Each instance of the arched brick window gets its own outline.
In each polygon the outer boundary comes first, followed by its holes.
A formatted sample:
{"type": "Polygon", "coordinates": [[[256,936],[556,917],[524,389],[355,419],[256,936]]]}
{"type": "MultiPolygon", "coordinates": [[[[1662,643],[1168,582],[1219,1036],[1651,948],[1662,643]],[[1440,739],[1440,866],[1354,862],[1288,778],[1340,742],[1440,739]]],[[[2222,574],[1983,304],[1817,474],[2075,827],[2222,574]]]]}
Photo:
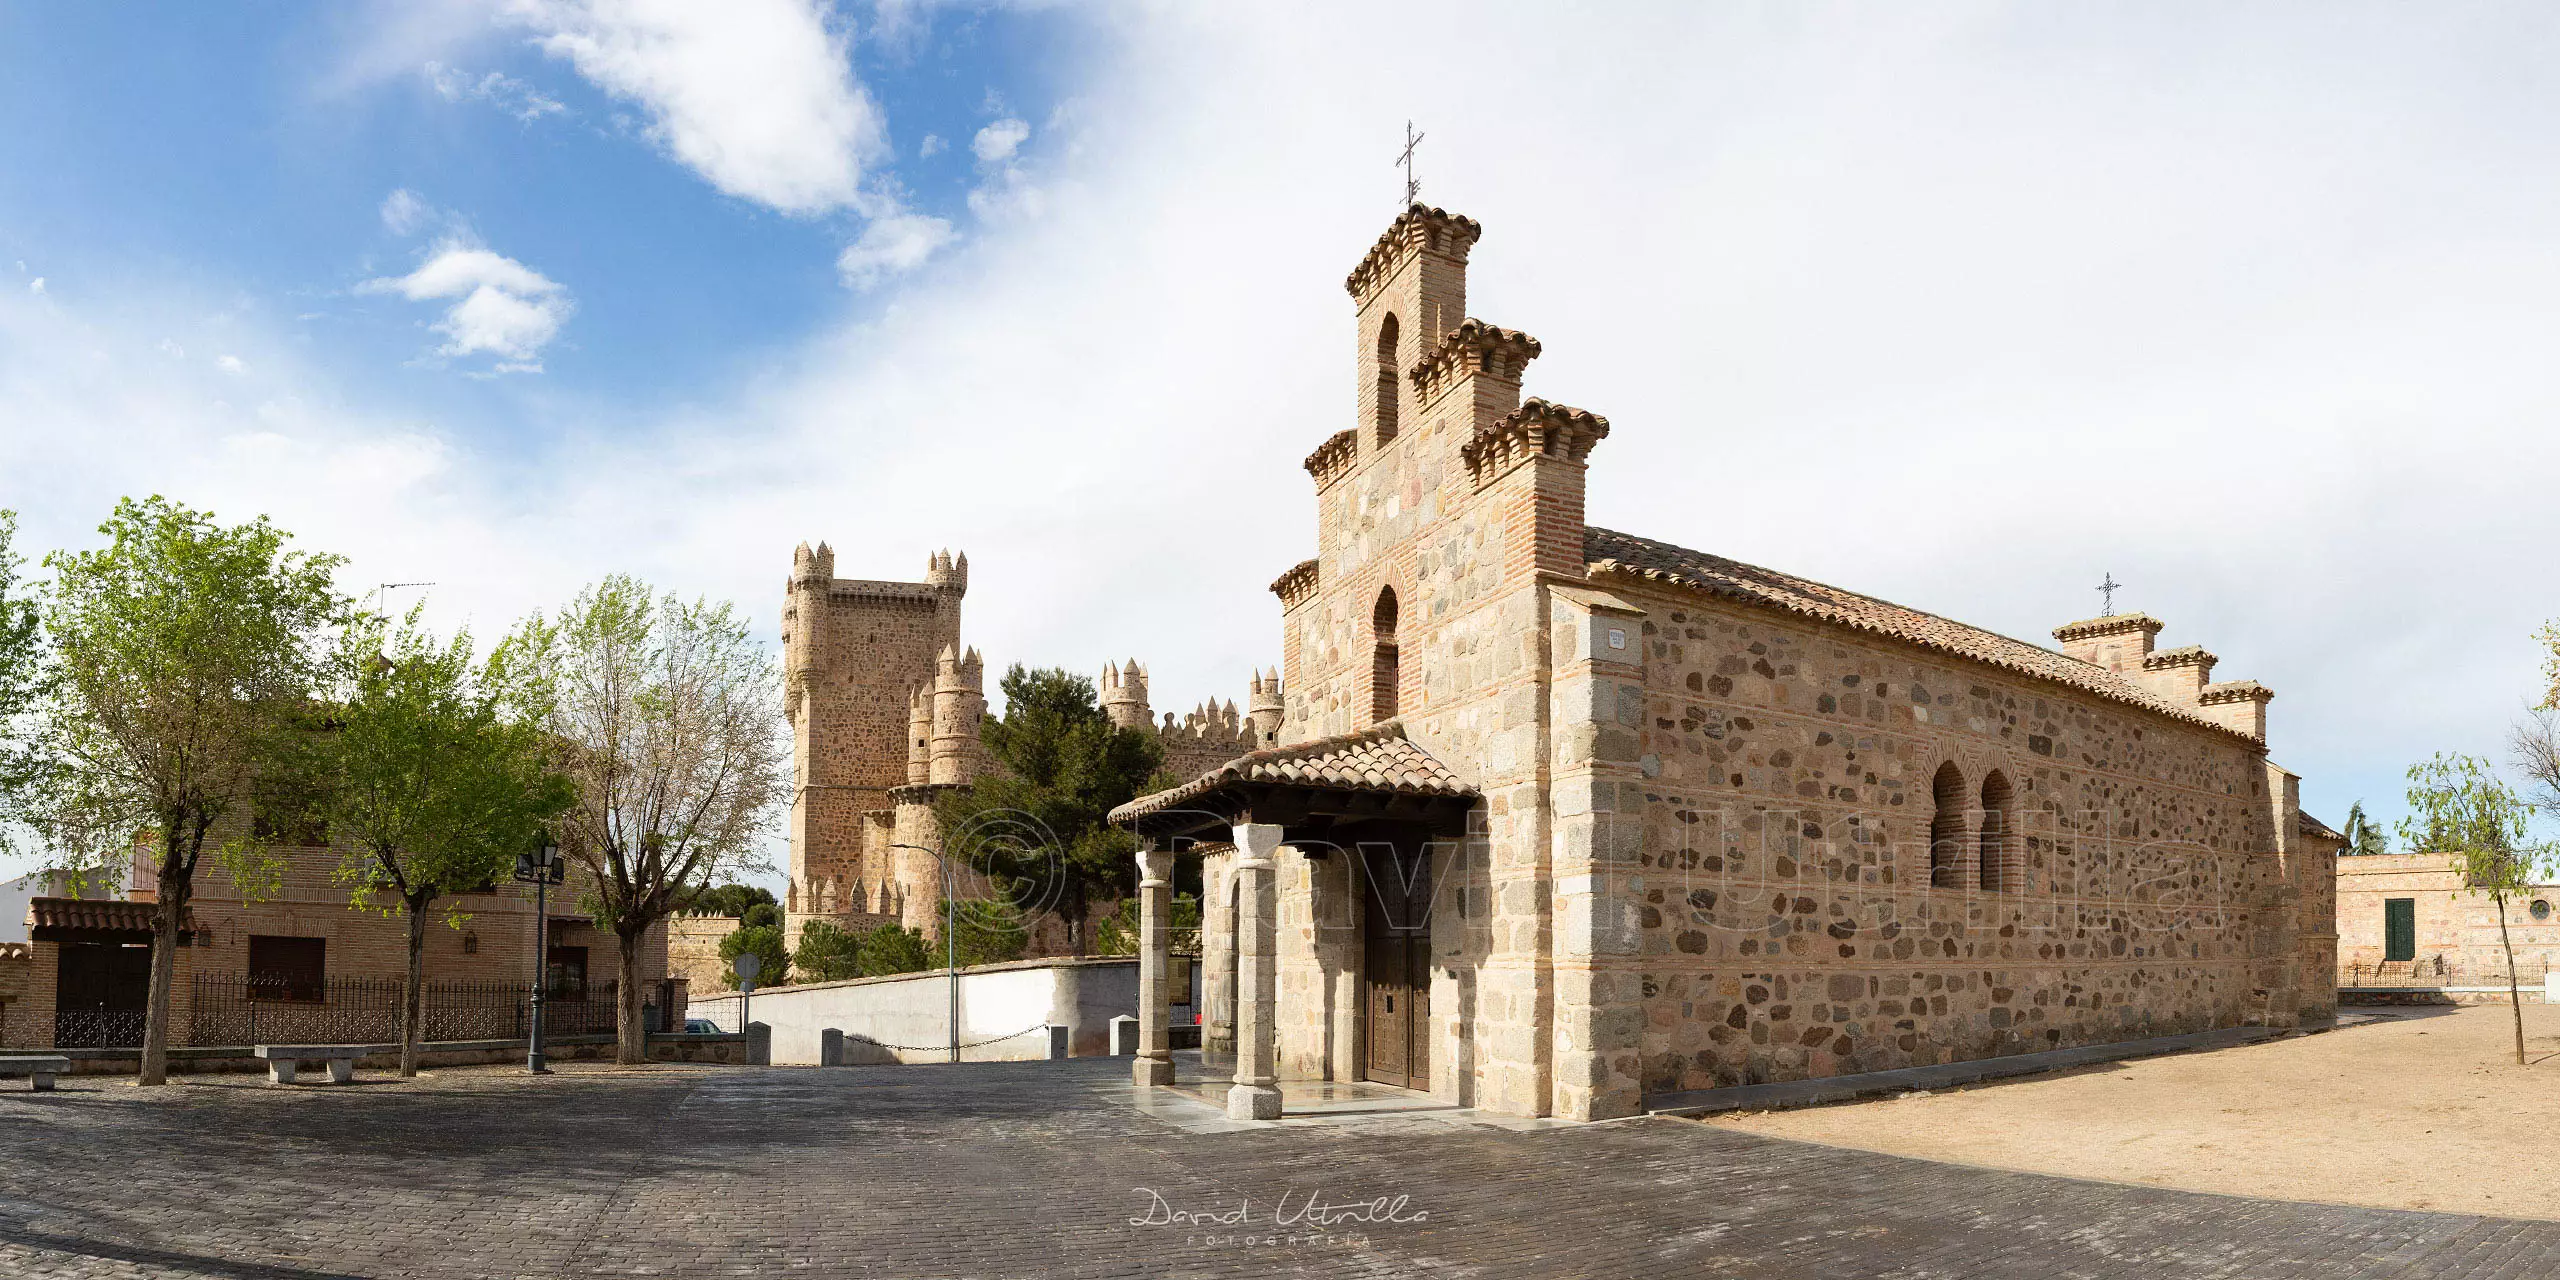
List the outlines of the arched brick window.
{"type": "Polygon", "coordinates": [[[1400,335],[1400,326],[1397,317],[1391,313],[1384,317],[1379,329],[1376,353],[1376,399],[1374,443],[1381,447],[1394,439],[1398,431],[1398,402],[1397,351],[1400,335]]]}
{"type": "Polygon", "coordinates": [[[1982,890],[1989,892],[2014,891],[2022,877],[2013,788],[2003,773],[1995,770],[1985,777],[1981,795],[1983,822],[1979,843],[1979,883],[1982,890]]]}
{"type": "Polygon", "coordinates": [[[1967,804],[1967,789],[1961,772],[1953,762],[1943,762],[1933,779],[1932,792],[1935,807],[1930,829],[1930,884],[1937,888],[1963,888],[1966,882],[1967,854],[1965,815],[1967,804]]]}
{"type": "Polygon", "coordinates": [[[1373,610],[1372,624],[1374,645],[1373,656],[1371,721],[1375,723],[1392,719],[1399,715],[1400,663],[1396,632],[1398,621],[1398,600],[1391,586],[1382,589],[1373,610]]]}

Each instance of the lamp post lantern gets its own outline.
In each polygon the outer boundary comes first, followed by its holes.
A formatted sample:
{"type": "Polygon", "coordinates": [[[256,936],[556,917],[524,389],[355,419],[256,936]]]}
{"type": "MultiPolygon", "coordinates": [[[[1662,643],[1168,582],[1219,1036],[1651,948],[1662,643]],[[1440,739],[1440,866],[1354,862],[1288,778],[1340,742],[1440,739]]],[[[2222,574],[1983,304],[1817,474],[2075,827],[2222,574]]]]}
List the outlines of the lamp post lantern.
{"type": "Polygon", "coordinates": [[[513,879],[531,883],[536,887],[537,904],[534,966],[535,970],[530,999],[530,1029],[527,1071],[536,1074],[549,1074],[544,1058],[544,1008],[549,979],[547,936],[547,887],[564,881],[565,863],[556,844],[546,834],[537,850],[518,856],[513,873],[513,879]]]}
{"type": "Polygon", "coordinates": [[[936,857],[941,869],[944,891],[947,991],[948,1061],[955,1063],[960,1061],[959,1011],[959,989],[956,959],[956,897],[952,871],[947,855],[939,851],[909,844],[893,844],[889,847],[923,852],[936,857]]]}

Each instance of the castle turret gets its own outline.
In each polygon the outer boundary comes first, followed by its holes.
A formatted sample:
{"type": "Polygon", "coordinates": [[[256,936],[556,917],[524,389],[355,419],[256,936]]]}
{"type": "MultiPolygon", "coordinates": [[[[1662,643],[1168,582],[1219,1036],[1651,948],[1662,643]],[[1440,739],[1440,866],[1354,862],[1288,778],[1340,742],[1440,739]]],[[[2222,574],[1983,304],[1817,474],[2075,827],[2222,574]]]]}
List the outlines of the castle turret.
{"type": "Polygon", "coordinates": [[[1144,730],[1152,726],[1147,672],[1133,657],[1124,668],[1106,661],[1098,691],[1101,709],[1114,726],[1144,730]]]}
{"type": "Polygon", "coordinates": [[[935,784],[966,784],[974,778],[979,748],[979,728],[984,709],[982,659],[974,647],[963,653],[955,646],[945,648],[939,663],[933,690],[932,728],[928,780],[935,784]]]}
{"type": "Polygon", "coordinates": [[[934,730],[934,703],[931,687],[919,685],[911,694],[909,712],[909,749],[906,781],[911,785],[922,785],[931,782],[931,741],[934,730]]]}
{"type": "Polygon", "coordinates": [[[925,582],[936,590],[954,596],[966,595],[969,564],[965,552],[955,556],[947,549],[930,554],[925,582]]]}
{"type": "Polygon", "coordinates": [[[1280,675],[1276,666],[1267,673],[1257,671],[1250,682],[1249,697],[1249,714],[1252,722],[1255,749],[1277,746],[1277,737],[1285,718],[1285,704],[1282,696],[1280,675]]]}

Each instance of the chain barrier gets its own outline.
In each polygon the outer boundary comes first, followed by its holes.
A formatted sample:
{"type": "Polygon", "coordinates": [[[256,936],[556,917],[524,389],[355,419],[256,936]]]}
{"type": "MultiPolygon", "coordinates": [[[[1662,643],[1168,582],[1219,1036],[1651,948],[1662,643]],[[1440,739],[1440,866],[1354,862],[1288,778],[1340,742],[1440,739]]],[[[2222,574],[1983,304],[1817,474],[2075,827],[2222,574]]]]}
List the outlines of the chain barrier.
{"type": "MultiPolygon", "coordinates": [[[[948,1050],[954,1047],[946,1042],[927,1045],[906,1045],[883,1042],[848,1031],[845,1038],[880,1048],[913,1052],[948,1050]]],[[[1014,1033],[981,1040],[963,1042],[956,1047],[963,1049],[985,1046],[1020,1037],[1053,1025],[1044,1022],[1034,1024],[1014,1033]]]]}

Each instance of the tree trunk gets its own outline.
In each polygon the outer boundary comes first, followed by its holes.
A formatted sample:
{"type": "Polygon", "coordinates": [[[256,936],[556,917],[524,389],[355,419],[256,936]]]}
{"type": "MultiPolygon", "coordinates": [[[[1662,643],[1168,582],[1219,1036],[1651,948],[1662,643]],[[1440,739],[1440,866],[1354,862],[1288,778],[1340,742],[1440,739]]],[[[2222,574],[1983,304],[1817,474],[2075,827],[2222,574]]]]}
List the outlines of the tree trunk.
{"type": "Polygon", "coordinates": [[[153,920],[152,956],[143,1045],[137,1083],[143,1086],[161,1086],[167,1082],[169,1026],[173,1006],[176,950],[191,882],[185,863],[178,858],[177,845],[184,837],[173,823],[169,834],[164,837],[164,856],[157,878],[157,899],[153,920]]]}
{"type": "Polygon", "coordinates": [[[2525,1040],[2522,1017],[2520,991],[2512,942],[2507,923],[2505,897],[2499,894],[2495,899],[2498,910],[2502,944],[2506,958],[2510,981],[2511,1010],[2513,1014],[2515,1055],[2519,1066],[2526,1065],[2525,1040]]]}
{"type": "Polygon", "coordinates": [[[423,1037],[423,954],[430,900],[420,900],[413,897],[407,901],[407,964],[401,1016],[401,1048],[399,1074],[403,1077],[414,1077],[418,1074],[420,1047],[423,1037]]]}
{"type": "Polygon", "coordinates": [[[646,1062],[646,1032],[642,1017],[642,940],[645,936],[645,929],[638,934],[618,933],[617,1036],[616,1062],[622,1065],[638,1065],[646,1062]]]}
{"type": "Polygon", "coordinates": [[[1066,894],[1069,909],[1067,917],[1068,934],[1072,957],[1080,959],[1085,958],[1087,951],[1086,926],[1089,905],[1081,885],[1069,887],[1066,894]]]}

